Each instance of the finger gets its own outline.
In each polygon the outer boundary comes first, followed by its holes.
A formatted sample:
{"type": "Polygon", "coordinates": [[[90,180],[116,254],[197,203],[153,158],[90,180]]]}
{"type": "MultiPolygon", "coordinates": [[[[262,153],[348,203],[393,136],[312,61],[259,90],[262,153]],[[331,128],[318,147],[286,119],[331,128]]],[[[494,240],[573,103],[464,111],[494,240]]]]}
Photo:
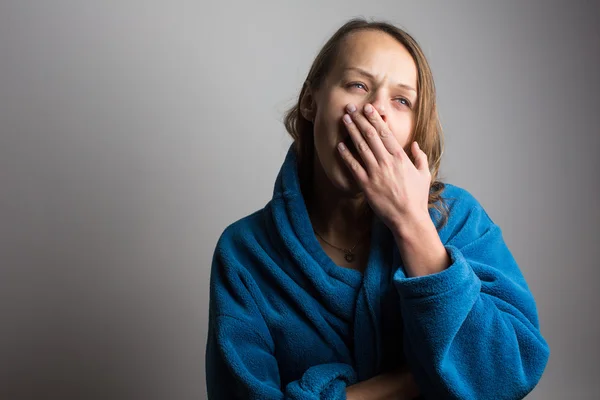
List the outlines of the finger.
{"type": "Polygon", "coordinates": [[[420,171],[429,171],[429,168],[427,156],[420,148],[417,141],[414,141],[412,145],[412,149],[411,149],[414,157],[415,163],[415,167],[420,171]]]}
{"type": "Polygon", "coordinates": [[[366,167],[370,171],[379,164],[369,145],[366,141],[359,129],[349,114],[344,114],[343,121],[348,131],[358,153],[361,158],[364,162],[366,167]]]}
{"type": "Polygon", "coordinates": [[[368,175],[366,171],[359,162],[352,154],[344,144],[343,142],[340,142],[337,147],[341,157],[356,179],[361,185],[368,180],[368,175]]]}
{"type": "Polygon", "coordinates": [[[380,133],[377,128],[373,125],[361,111],[355,109],[355,111],[350,113],[351,116],[354,122],[358,127],[361,135],[369,146],[373,154],[376,161],[379,162],[389,158],[390,154],[383,143],[380,137],[380,133]]]}
{"type": "Polygon", "coordinates": [[[404,151],[403,150],[401,145],[393,133],[389,128],[387,124],[381,117],[378,111],[370,104],[366,104],[364,107],[364,114],[370,124],[375,127],[379,137],[379,139],[387,153],[397,156],[401,156],[404,151]]]}

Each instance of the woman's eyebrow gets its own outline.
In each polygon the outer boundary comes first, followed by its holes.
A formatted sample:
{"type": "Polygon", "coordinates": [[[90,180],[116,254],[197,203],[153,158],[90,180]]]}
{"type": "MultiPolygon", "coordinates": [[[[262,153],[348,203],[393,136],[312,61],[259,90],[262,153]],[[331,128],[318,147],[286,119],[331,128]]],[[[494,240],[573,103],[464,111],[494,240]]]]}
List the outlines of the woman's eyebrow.
{"type": "MultiPolygon", "coordinates": [[[[348,67],[343,69],[345,70],[343,71],[352,70],[350,71],[355,71],[362,75],[363,75],[373,80],[376,78],[372,74],[365,70],[361,68],[357,67],[348,67]]],[[[409,85],[402,83],[398,83],[396,86],[413,91],[416,93],[418,91],[409,85]]]]}

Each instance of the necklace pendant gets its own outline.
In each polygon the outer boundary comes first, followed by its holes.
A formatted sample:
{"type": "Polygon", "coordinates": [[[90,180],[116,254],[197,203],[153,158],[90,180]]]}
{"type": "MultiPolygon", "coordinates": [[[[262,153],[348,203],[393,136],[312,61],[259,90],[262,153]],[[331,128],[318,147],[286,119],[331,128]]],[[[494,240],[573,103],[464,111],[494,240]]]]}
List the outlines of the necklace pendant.
{"type": "Polygon", "coordinates": [[[347,262],[353,262],[355,257],[353,253],[349,252],[346,252],[344,257],[347,262]]]}

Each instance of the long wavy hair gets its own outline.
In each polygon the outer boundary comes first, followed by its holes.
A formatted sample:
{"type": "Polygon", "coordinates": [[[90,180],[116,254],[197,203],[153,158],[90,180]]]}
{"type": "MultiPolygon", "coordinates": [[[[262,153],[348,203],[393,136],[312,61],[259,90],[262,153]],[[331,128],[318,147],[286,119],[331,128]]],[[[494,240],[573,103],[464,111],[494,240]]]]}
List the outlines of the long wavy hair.
{"type": "MultiPolygon", "coordinates": [[[[313,123],[304,118],[300,110],[302,100],[308,87],[314,91],[320,87],[331,70],[339,53],[343,40],[351,33],[363,30],[373,30],[387,33],[403,45],[411,55],[416,65],[417,71],[417,90],[418,96],[415,112],[416,119],[410,142],[417,141],[420,147],[427,155],[432,178],[428,203],[428,207],[439,211],[442,225],[448,220],[448,208],[441,195],[444,189],[444,183],[438,180],[438,174],[444,147],[443,134],[437,111],[435,87],[432,72],[423,51],[413,37],[403,30],[389,23],[382,21],[370,21],[360,18],[350,20],[340,27],[325,44],[313,62],[304,84],[299,94],[297,103],[286,112],[284,118],[284,126],[293,139],[293,145],[297,155],[299,176],[301,187],[305,190],[310,190],[313,171],[313,159],[315,155],[313,123]]],[[[412,151],[406,152],[414,163],[412,151]]]]}

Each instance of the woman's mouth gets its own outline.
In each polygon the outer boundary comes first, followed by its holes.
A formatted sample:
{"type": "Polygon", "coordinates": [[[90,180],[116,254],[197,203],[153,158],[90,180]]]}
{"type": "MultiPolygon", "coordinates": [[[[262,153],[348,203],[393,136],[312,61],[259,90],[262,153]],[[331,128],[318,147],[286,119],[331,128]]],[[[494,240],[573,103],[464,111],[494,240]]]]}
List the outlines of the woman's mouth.
{"type": "Polygon", "coordinates": [[[360,156],[356,147],[350,135],[348,135],[343,141],[343,142],[346,146],[348,150],[361,165],[361,166],[365,167],[362,157],[360,156]]]}
{"type": "Polygon", "coordinates": [[[358,152],[350,135],[348,135],[343,141],[346,146],[353,155],[358,156],[358,152]]]}

